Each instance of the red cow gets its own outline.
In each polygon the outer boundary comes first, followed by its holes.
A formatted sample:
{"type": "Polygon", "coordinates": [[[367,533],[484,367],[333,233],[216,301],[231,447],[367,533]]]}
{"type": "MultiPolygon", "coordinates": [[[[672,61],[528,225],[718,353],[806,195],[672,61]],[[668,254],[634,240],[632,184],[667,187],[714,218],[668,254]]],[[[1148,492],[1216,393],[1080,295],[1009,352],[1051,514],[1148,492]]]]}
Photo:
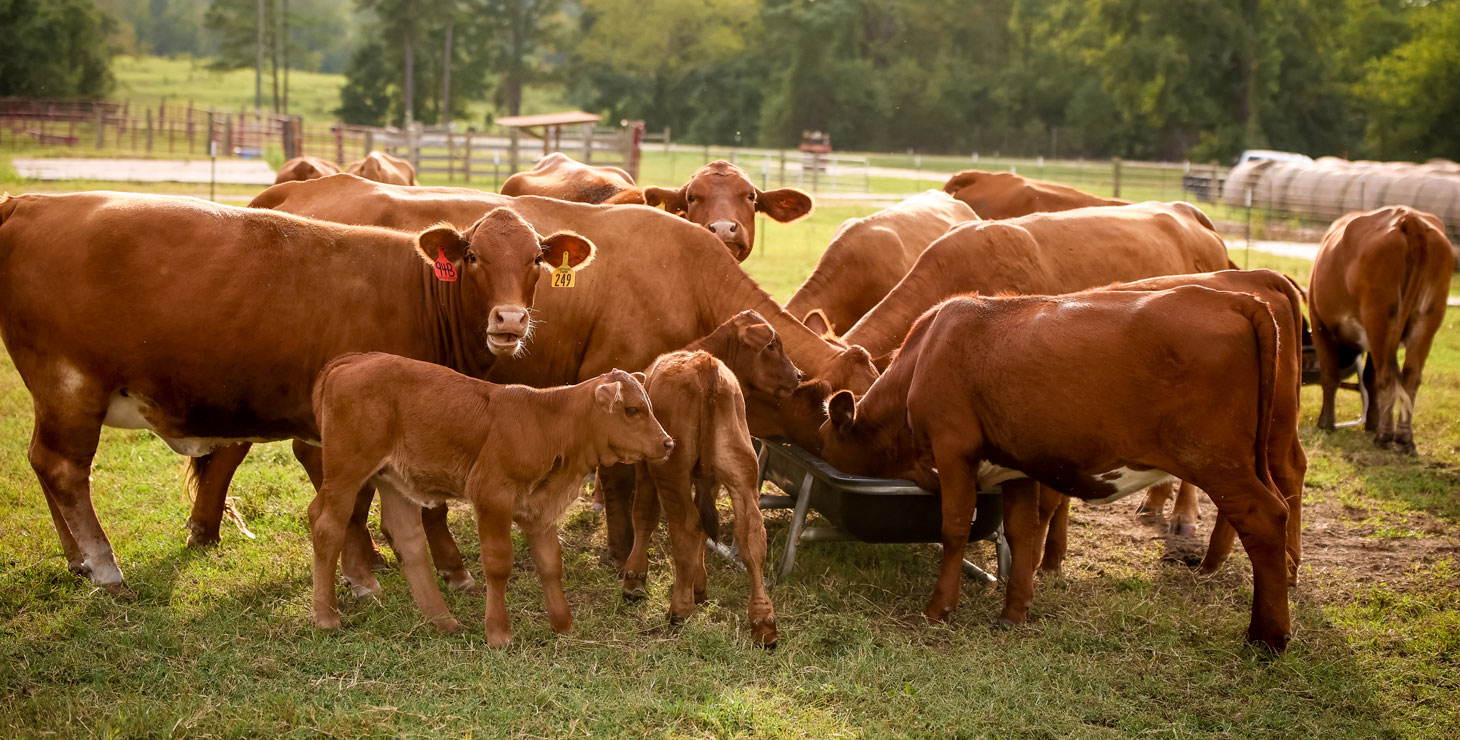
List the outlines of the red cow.
{"type": "Polygon", "coordinates": [[[811,213],[813,209],[812,197],[796,188],[761,191],[743,169],[727,161],[717,160],[701,167],[684,186],[676,190],[654,187],[644,188],[645,202],[651,206],[663,205],[666,211],[679,215],[708,229],[725,244],[737,261],[744,261],[750,255],[754,245],[756,212],[761,212],[782,223],[794,221],[811,213]]]}

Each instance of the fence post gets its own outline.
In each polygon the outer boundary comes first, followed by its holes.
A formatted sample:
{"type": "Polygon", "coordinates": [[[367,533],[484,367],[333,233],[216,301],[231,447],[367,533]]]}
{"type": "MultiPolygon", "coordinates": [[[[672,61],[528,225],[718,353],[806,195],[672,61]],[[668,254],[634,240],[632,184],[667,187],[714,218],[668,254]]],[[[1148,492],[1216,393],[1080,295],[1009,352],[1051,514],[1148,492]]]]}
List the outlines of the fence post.
{"type": "Polygon", "coordinates": [[[473,142],[473,133],[471,129],[467,130],[465,144],[466,148],[463,166],[464,183],[470,184],[471,178],[471,162],[473,142]]]}
{"type": "Polygon", "coordinates": [[[446,129],[447,158],[448,172],[448,182],[454,182],[455,174],[455,159],[456,153],[454,139],[453,135],[448,125],[446,129]]]}
{"type": "Polygon", "coordinates": [[[1117,157],[1112,159],[1113,175],[1113,198],[1120,198],[1121,176],[1121,171],[1122,163],[1120,158],[1117,157]]]}
{"type": "Polygon", "coordinates": [[[593,151],[593,123],[587,123],[582,125],[582,135],[583,157],[582,162],[591,164],[593,151]]]}
{"type": "Polygon", "coordinates": [[[96,123],[95,140],[97,149],[102,149],[105,144],[105,134],[104,130],[105,122],[105,108],[98,106],[96,110],[96,123]]]}
{"type": "Polygon", "coordinates": [[[146,128],[145,133],[145,150],[150,153],[153,148],[153,140],[154,134],[152,109],[148,108],[145,111],[146,128]]]}
{"type": "Polygon", "coordinates": [[[783,189],[786,185],[786,151],[783,149],[779,151],[779,178],[778,187],[783,189]]]}
{"type": "Polygon", "coordinates": [[[121,149],[123,133],[126,127],[126,124],[129,119],[129,110],[130,100],[124,102],[120,118],[118,122],[116,142],[116,147],[121,149]]]}
{"type": "Polygon", "coordinates": [[[334,128],[335,137],[336,161],[343,168],[345,164],[344,135],[344,123],[338,120],[334,128]]]}
{"type": "Polygon", "coordinates": [[[224,156],[228,156],[233,147],[234,135],[234,125],[232,116],[224,113],[224,145],[226,148],[224,151],[224,156]]]}
{"type": "MultiPolygon", "coordinates": [[[[366,156],[371,152],[374,151],[374,130],[366,130],[364,138],[364,150],[362,154],[362,158],[366,156]]],[[[342,156],[341,162],[343,165],[344,159],[342,156]]]]}
{"type": "Polygon", "coordinates": [[[519,133],[516,127],[510,129],[509,172],[514,174],[518,171],[519,157],[519,133]]]}

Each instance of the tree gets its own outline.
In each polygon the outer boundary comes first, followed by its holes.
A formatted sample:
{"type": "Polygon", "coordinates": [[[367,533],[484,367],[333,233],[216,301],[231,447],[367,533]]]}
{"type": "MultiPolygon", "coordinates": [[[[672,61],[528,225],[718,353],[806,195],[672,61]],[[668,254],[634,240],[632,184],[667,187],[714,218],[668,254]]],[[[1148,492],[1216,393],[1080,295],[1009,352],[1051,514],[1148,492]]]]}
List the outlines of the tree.
{"type": "Polygon", "coordinates": [[[1364,143],[1367,150],[1381,156],[1421,160],[1434,157],[1460,158],[1460,91],[1455,84],[1460,78],[1460,2],[1449,0],[1411,9],[1408,19],[1413,38],[1387,54],[1366,64],[1363,78],[1356,89],[1368,115],[1364,143]]]}
{"type": "Polygon", "coordinates": [[[492,66],[500,72],[498,104],[506,109],[509,115],[520,115],[523,85],[540,77],[544,66],[533,58],[545,47],[549,47],[567,30],[566,20],[558,15],[563,0],[480,0],[484,16],[496,19],[498,24],[497,43],[492,66]]]}
{"type": "Polygon", "coordinates": [[[89,0],[10,0],[0,3],[0,28],[4,29],[5,43],[0,46],[0,95],[35,97],[98,97],[108,93],[114,83],[110,68],[110,50],[107,37],[115,25],[114,20],[89,0]]]}

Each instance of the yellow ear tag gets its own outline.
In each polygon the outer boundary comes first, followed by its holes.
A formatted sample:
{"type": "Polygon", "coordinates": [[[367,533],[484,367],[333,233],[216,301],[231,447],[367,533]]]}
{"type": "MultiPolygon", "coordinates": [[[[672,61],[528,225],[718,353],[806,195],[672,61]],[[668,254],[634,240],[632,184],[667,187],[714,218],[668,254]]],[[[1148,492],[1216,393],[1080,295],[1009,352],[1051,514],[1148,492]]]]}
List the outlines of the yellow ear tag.
{"type": "Polygon", "coordinates": [[[559,288],[570,288],[574,287],[575,279],[575,270],[568,264],[570,257],[566,252],[563,256],[563,262],[561,266],[553,269],[552,276],[552,287],[559,288]]]}

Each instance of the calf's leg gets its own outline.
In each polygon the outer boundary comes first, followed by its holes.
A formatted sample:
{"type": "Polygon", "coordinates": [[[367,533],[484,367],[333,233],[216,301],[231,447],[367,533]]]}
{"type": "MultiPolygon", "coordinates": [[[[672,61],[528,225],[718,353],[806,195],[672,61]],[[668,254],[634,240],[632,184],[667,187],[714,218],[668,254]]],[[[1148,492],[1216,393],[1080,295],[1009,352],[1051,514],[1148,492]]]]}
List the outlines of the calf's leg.
{"type": "Polygon", "coordinates": [[[520,492],[504,484],[489,482],[469,487],[469,497],[473,502],[481,547],[481,556],[486,584],[485,628],[488,645],[494,648],[506,647],[511,641],[510,620],[506,609],[505,594],[506,583],[511,571],[513,556],[510,534],[514,498],[520,492]]]}
{"type": "Polygon", "coordinates": [[[1403,397],[1396,424],[1395,443],[1400,450],[1412,455],[1417,453],[1413,438],[1412,423],[1413,408],[1421,381],[1422,372],[1435,334],[1443,318],[1442,307],[1438,305],[1412,324],[1405,338],[1406,351],[1401,379],[1403,397]]]}
{"type": "MultiPolygon", "coordinates": [[[[1011,555],[1010,572],[1006,584],[1006,604],[997,623],[1006,627],[1025,623],[1033,595],[1033,578],[1039,521],[1039,485],[1032,480],[1022,479],[1009,481],[1003,484],[1002,504],[1005,533],[1011,555]]],[[[966,536],[970,522],[964,520],[963,529],[966,536]]],[[[945,539],[947,534],[946,508],[945,504],[945,539]]],[[[946,502],[946,482],[944,493],[946,502]]]]}
{"type": "Polygon", "coordinates": [[[251,442],[221,447],[206,455],[189,458],[185,478],[194,503],[187,524],[189,532],[187,543],[190,547],[208,546],[221,542],[220,525],[227,506],[227,494],[232,479],[237,469],[242,463],[251,447],[251,442]]]}
{"type": "Polygon", "coordinates": [[[1340,370],[1336,339],[1316,314],[1311,321],[1311,333],[1318,364],[1322,394],[1322,403],[1317,425],[1320,430],[1332,432],[1335,428],[1335,399],[1340,380],[1339,374],[1340,370]]]}
{"type": "Polygon", "coordinates": [[[658,525],[660,514],[659,493],[646,463],[636,463],[636,479],[633,503],[633,548],[626,562],[622,583],[623,596],[626,600],[637,601],[646,597],[647,553],[650,541],[658,525]]]}
{"type": "Polygon", "coordinates": [[[526,532],[527,542],[542,586],[549,622],[554,632],[562,634],[572,630],[571,612],[562,587],[562,564],[561,545],[556,524],[550,523],[533,531],[526,532]]]}
{"type": "Polygon", "coordinates": [[[671,543],[671,554],[675,570],[670,602],[670,621],[675,622],[692,617],[696,606],[693,591],[695,577],[703,565],[702,555],[704,535],[692,497],[690,472],[685,465],[666,464],[649,470],[655,479],[655,486],[660,493],[660,503],[664,511],[664,518],[671,543]]]}
{"type": "Polygon", "coordinates": [[[308,508],[308,512],[313,550],[313,622],[321,628],[332,629],[341,626],[335,589],[334,576],[344,543],[352,509],[360,486],[373,471],[369,465],[353,465],[342,459],[336,466],[329,479],[324,480],[308,508]]]}
{"type": "Polygon", "coordinates": [[[1196,526],[1199,516],[1196,487],[1185,481],[1180,481],[1172,513],[1168,526],[1168,534],[1174,534],[1181,537],[1190,537],[1196,534],[1196,526]]]}
{"type": "MultiPolygon", "coordinates": [[[[735,517],[734,530],[740,558],[745,566],[749,585],[748,616],[754,644],[764,647],[774,647],[778,639],[774,608],[765,585],[764,564],[767,548],[767,539],[756,486],[758,462],[748,439],[740,440],[718,457],[716,468],[718,481],[726,487],[735,517]]],[[[710,492],[714,491],[715,480],[709,480],[710,492]]],[[[701,556],[701,573],[703,573],[703,560],[701,556]]],[[[703,552],[703,541],[698,548],[703,552]]]]}
{"type": "Polygon", "coordinates": [[[1151,514],[1158,515],[1162,513],[1166,504],[1173,492],[1173,483],[1169,481],[1150,486],[1147,490],[1145,499],[1136,511],[1137,515],[1151,514]]]}
{"type": "MultiPolygon", "coordinates": [[[[934,590],[925,607],[924,615],[930,622],[946,621],[957,604],[962,577],[962,566],[977,496],[977,486],[972,451],[957,441],[933,439],[933,448],[940,479],[942,516],[941,532],[942,554],[939,573],[934,590]]],[[[1027,545],[1032,542],[1032,528],[1023,541],[1027,545]]],[[[1004,498],[1007,506],[1008,496],[1006,484],[1004,498]]],[[[1032,570],[1032,562],[1025,562],[1026,566],[1032,570]]],[[[1037,501],[1032,501],[1035,508],[1037,517],[1037,501]]],[[[1035,494],[1030,490],[1031,499],[1035,494]]]]}
{"type": "Polygon", "coordinates": [[[460,623],[452,617],[439,589],[432,571],[421,519],[421,507],[408,499],[398,490],[383,481],[377,481],[381,500],[381,515],[392,533],[391,540],[398,557],[402,573],[407,581],[415,601],[424,616],[436,628],[447,634],[452,634],[460,630],[460,623]]]}
{"type": "Polygon", "coordinates": [[[609,557],[614,567],[620,572],[624,569],[633,545],[632,503],[634,467],[629,464],[598,467],[596,488],[603,490],[606,533],[609,557]]]}
{"type": "Polygon", "coordinates": [[[1045,573],[1057,573],[1061,568],[1067,549],[1069,507],[1071,502],[1070,497],[1040,484],[1039,505],[1039,534],[1035,539],[1036,551],[1039,540],[1044,542],[1043,555],[1037,562],[1038,569],[1045,573]]]}
{"type": "MultiPolygon", "coordinates": [[[[368,530],[368,517],[370,505],[374,497],[374,488],[363,482],[352,503],[340,556],[340,568],[355,597],[381,594],[381,588],[372,571],[387,568],[385,559],[375,547],[368,530]]],[[[317,492],[321,489],[324,479],[323,451],[321,447],[295,440],[292,446],[293,454],[305,470],[308,477],[317,492]]]]}

